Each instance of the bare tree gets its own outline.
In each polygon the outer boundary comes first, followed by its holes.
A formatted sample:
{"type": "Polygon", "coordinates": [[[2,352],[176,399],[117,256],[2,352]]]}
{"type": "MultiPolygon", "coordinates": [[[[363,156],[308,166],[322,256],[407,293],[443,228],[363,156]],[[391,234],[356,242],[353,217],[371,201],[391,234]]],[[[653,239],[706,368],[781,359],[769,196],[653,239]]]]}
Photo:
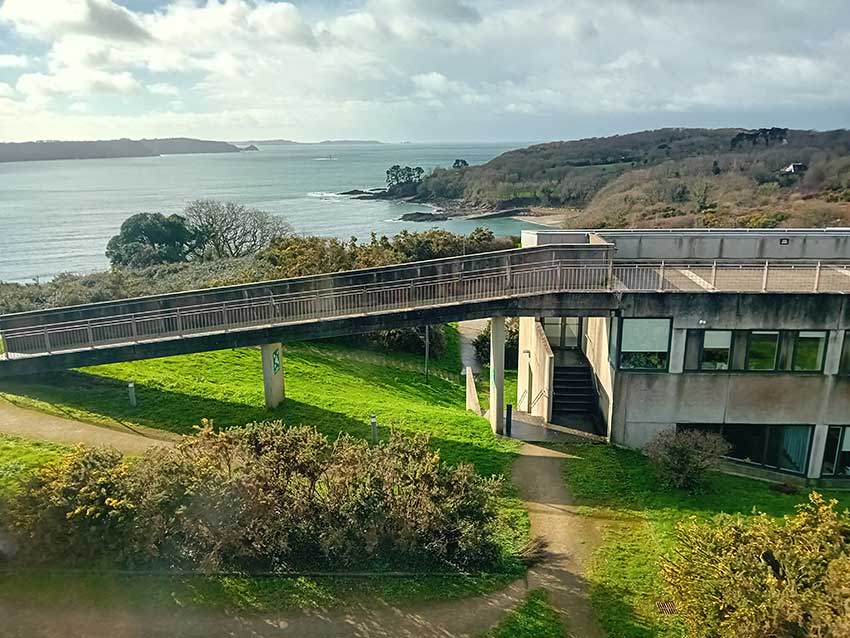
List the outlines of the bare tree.
{"type": "Polygon", "coordinates": [[[195,252],[198,258],[206,260],[239,257],[257,252],[266,246],[273,240],[290,232],[291,228],[285,220],[270,213],[232,202],[224,202],[213,200],[196,200],[187,205],[183,213],[198,237],[198,247],[195,252]]]}

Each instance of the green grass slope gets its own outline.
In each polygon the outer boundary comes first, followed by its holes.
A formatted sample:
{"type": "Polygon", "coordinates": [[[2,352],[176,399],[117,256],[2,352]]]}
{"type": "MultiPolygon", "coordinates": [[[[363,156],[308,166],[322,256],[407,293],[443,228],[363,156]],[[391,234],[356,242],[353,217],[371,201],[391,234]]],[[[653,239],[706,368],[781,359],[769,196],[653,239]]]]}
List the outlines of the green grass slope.
{"type": "Polygon", "coordinates": [[[288,425],[309,425],[332,437],[342,432],[361,437],[369,437],[369,415],[377,415],[380,435],[386,437],[391,428],[407,434],[426,433],[448,462],[470,461],[481,474],[506,474],[518,448],[516,442],[494,439],[486,421],[466,411],[464,386],[432,375],[426,383],[423,374],[392,365],[397,362],[389,355],[380,363],[374,360],[361,361],[351,355],[351,350],[328,344],[292,344],[284,347],[283,364],[286,377],[286,400],[277,410],[267,411],[264,407],[260,355],[257,349],[228,350],[95,367],[0,384],[0,392],[12,402],[93,422],[133,424],[187,434],[204,418],[212,419],[217,427],[224,428],[267,419],[281,419],[288,425]],[[135,408],[128,405],[127,382],[135,382],[138,403],[135,408]]]}

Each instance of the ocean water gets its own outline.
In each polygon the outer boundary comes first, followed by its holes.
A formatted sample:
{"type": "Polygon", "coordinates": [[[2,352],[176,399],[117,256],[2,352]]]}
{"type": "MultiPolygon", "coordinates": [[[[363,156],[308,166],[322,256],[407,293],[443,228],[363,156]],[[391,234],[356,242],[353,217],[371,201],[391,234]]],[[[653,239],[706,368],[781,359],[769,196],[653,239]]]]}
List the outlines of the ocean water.
{"type": "Polygon", "coordinates": [[[359,201],[335,194],[344,190],[384,186],[386,168],[394,164],[420,166],[428,170],[436,166],[450,166],[456,157],[466,159],[471,165],[485,162],[517,145],[324,144],[314,145],[261,146],[260,151],[235,154],[189,155],[95,160],[0,163],[0,281],[22,281],[47,278],[61,272],[89,272],[109,267],[103,252],[110,237],[118,232],[122,220],[137,212],[178,212],[191,200],[201,198],[231,200],[282,215],[297,233],[367,240],[371,232],[392,235],[404,228],[415,230],[438,226],[456,232],[467,232],[483,224],[500,234],[517,234],[532,224],[509,219],[479,221],[453,220],[433,223],[397,222],[402,213],[431,209],[421,205],[384,201],[359,201]]]}

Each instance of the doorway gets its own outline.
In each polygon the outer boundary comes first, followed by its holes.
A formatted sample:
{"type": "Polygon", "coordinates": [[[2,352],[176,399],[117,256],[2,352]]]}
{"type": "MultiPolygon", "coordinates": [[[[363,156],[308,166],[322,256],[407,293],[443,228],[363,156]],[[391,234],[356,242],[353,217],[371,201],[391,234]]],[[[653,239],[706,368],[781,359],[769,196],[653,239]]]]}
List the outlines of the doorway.
{"type": "Polygon", "coordinates": [[[575,350],[579,349],[581,344],[582,322],[582,317],[545,317],[540,320],[543,322],[544,331],[553,350],[575,350]]]}

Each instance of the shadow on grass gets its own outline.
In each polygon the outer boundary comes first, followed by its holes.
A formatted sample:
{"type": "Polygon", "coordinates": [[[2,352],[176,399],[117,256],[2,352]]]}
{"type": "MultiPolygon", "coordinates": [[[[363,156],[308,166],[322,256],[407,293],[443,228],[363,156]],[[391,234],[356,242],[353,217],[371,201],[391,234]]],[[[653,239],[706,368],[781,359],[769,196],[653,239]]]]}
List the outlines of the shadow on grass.
{"type": "MultiPolygon", "coordinates": [[[[356,416],[288,398],[276,409],[268,410],[262,405],[166,390],[152,385],[136,382],[137,407],[130,407],[124,380],[76,371],[62,371],[28,382],[5,380],[0,384],[0,392],[50,404],[50,409],[72,419],[117,423],[130,429],[136,424],[150,428],[169,431],[178,434],[191,434],[204,418],[212,420],[217,428],[237,427],[248,423],[280,419],[289,426],[311,426],[334,440],[341,432],[360,438],[369,438],[371,434],[369,412],[364,409],[362,416],[356,416]]],[[[478,424],[461,412],[459,417],[444,423],[425,423],[395,415],[385,409],[379,416],[379,437],[388,438],[391,428],[406,434],[421,432],[430,436],[432,445],[439,449],[443,458],[450,463],[469,462],[482,474],[507,474],[515,454],[493,438],[485,422],[478,424]]],[[[400,379],[398,387],[386,382],[376,384],[375,393],[414,392],[422,394],[423,403],[431,406],[447,400],[439,385],[411,384],[408,380],[400,379]]]]}

